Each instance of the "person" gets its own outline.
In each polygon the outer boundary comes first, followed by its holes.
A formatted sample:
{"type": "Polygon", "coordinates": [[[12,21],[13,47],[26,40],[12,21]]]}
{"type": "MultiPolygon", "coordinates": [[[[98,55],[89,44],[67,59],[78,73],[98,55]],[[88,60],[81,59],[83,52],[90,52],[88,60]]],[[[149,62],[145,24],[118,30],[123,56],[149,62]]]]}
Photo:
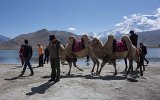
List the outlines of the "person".
{"type": "MultiPolygon", "coordinates": [[[[133,45],[137,48],[138,37],[137,33],[136,35],[132,29],[129,33],[130,33],[130,37],[129,35],[131,41],[133,45]]],[[[127,58],[124,58],[126,69],[125,67],[125,71],[126,71],[128,67],[127,64],[127,58]]],[[[133,70],[133,69],[134,68],[130,69],[133,70]]]]}
{"type": "Polygon", "coordinates": [[[20,49],[19,52],[19,56],[21,60],[22,68],[24,64],[24,44],[22,44],[20,49]]]}
{"type": "Polygon", "coordinates": [[[142,49],[142,63],[144,66],[144,59],[148,65],[149,62],[145,57],[147,53],[147,47],[142,43],[141,43],[139,44],[141,49],[142,49]]]}
{"type": "Polygon", "coordinates": [[[50,58],[51,70],[52,70],[51,73],[51,79],[48,81],[51,82],[53,81],[56,82],[60,81],[60,56],[59,52],[60,48],[60,41],[56,39],[55,35],[50,35],[49,38],[50,41],[49,46],[50,56],[49,54],[50,58]]]}
{"type": "Polygon", "coordinates": [[[24,40],[25,45],[24,46],[24,66],[22,71],[20,75],[19,76],[19,77],[23,76],[23,75],[25,72],[27,66],[28,66],[31,72],[30,76],[33,76],[34,74],[34,72],[31,66],[30,61],[32,57],[33,52],[32,48],[33,47],[28,44],[28,40],[26,40],[28,39],[24,40]]]}
{"type": "Polygon", "coordinates": [[[48,47],[50,46],[46,46],[44,54],[45,54],[44,63],[45,64],[46,60],[48,65],[49,57],[49,48],[48,47]]]}
{"type": "Polygon", "coordinates": [[[39,65],[36,67],[43,67],[43,55],[44,53],[42,45],[39,43],[38,44],[38,48],[39,60],[39,65]]]}
{"type": "Polygon", "coordinates": [[[131,30],[130,33],[130,38],[132,42],[133,45],[137,48],[138,35],[133,32],[135,31],[131,30]]]}

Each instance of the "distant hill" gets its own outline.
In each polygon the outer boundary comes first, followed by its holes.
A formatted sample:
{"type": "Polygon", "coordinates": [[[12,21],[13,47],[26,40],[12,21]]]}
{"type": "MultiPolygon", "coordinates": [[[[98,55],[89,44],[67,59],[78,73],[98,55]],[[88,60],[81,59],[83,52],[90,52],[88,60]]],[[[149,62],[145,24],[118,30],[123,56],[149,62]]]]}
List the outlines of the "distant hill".
{"type": "Polygon", "coordinates": [[[0,43],[2,43],[6,42],[10,40],[10,38],[2,35],[0,35],[0,43]]]}
{"type": "Polygon", "coordinates": [[[28,39],[29,40],[29,44],[33,46],[33,48],[37,48],[37,44],[40,43],[45,47],[46,46],[49,44],[49,35],[53,34],[57,37],[58,41],[59,39],[64,46],[67,42],[70,35],[78,36],[70,32],[64,31],[60,31],[54,30],[56,31],[50,31],[46,29],[43,29],[38,31],[32,33],[24,34],[18,36],[5,43],[2,45],[1,45],[0,49],[19,49],[21,45],[22,44],[23,44],[25,39],[28,39]]]}
{"type": "MultiPolygon", "coordinates": [[[[19,49],[21,45],[22,44],[23,44],[25,39],[28,39],[29,40],[29,44],[30,44],[34,47],[32,48],[37,48],[37,44],[40,43],[44,46],[43,47],[47,46],[49,43],[49,35],[54,34],[58,39],[58,41],[59,39],[64,46],[67,42],[70,35],[73,35],[77,37],[81,37],[81,35],[76,35],[70,32],[65,31],[61,31],[53,30],[55,31],[50,31],[46,29],[41,29],[43,30],[38,30],[38,31],[26,34],[23,34],[16,37],[4,43],[5,42],[1,43],[0,44],[0,49],[19,49]]],[[[138,42],[139,43],[141,42],[145,44],[146,46],[151,47],[160,47],[160,30],[155,30],[151,31],[143,32],[135,33],[139,35],[138,42]]],[[[107,36],[102,35],[105,36],[100,38],[103,42],[104,44],[107,40],[107,36]]],[[[121,39],[119,38],[123,35],[118,34],[118,35],[114,36],[118,39],[121,39]]]]}
{"type": "Polygon", "coordinates": [[[160,30],[155,30],[151,31],[142,32],[136,33],[139,35],[138,40],[139,44],[141,42],[150,47],[160,47],[160,30]]]}

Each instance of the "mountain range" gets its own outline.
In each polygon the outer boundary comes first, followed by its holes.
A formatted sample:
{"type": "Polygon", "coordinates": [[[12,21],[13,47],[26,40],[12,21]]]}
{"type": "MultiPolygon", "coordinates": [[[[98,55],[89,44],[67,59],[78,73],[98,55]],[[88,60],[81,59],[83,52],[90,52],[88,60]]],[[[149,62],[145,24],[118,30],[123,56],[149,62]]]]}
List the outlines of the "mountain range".
{"type": "Polygon", "coordinates": [[[5,36],[0,35],[0,43],[4,43],[10,40],[10,38],[5,36]]]}
{"type": "MultiPolygon", "coordinates": [[[[37,44],[40,43],[44,46],[47,46],[49,43],[49,35],[53,34],[57,37],[58,41],[59,39],[64,46],[67,42],[70,35],[73,35],[79,38],[81,37],[81,35],[77,35],[70,32],[64,31],[57,31],[59,30],[50,31],[46,29],[42,29],[35,32],[24,34],[22,34],[12,39],[6,38],[5,41],[0,43],[0,49],[19,49],[20,47],[23,43],[25,39],[27,39],[29,40],[29,44],[33,46],[33,48],[37,48],[37,44]]],[[[138,43],[142,42],[143,43],[147,46],[150,47],[159,47],[160,45],[160,30],[152,30],[154,31],[139,32],[135,34],[138,34],[138,43]]],[[[110,33],[108,31],[104,31],[97,34],[92,32],[88,33],[88,35],[93,37],[97,37],[102,40],[103,43],[107,41],[107,38],[110,33]]],[[[115,35],[116,39],[120,39],[122,35],[125,35],[118,32],[117,32],[113,35],[115,35]]],[[[1,40],[6,37],[0,36],[0,41],[1,40]],[[4,38],[1,39],[1,37],[2,37],[4,38]]],[[[130,34],[125,34],[128,35],[130,34]]]]}
{"type": "Polygon", "coordinates": [[[19,49],[22,44],[23,44],[25,39],[28,39],[29,43],[29,44],[33,46],[33,48],[37,48],[38,47],[37,44],[40,43],[44,46],[47,46],[49,43],[49,35],[55,34],[54,35],[57,37],[58,41],[59,39],[64,46],[67,42],[70,35],[73,35],[77,37],[78,36],[70,32],[65,31],[61,31],[53,30],[55,31],[50,31],[46,29],[41,29],[43,30],[39,30],[35,32],[24,34],[22,34],[2,44],[0,44],[0,49],[19,49]]]}

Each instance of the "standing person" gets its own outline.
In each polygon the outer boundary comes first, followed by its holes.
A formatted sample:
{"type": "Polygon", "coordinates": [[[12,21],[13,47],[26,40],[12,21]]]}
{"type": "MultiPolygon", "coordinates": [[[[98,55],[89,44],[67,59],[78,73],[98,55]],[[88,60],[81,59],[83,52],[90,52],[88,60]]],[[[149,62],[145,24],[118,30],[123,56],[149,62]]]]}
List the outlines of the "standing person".
{"type": "Polygon", "coordinates": [[[46,46],[45,51],[44,55],[45,54],[44,63],[44,65],[46,60],[47,60],[47,64],[48,64],[49,58],[49,46],[46,46]]]}
{"type": "Polygon", "coordinates": [[[39,65],[36,67],[43,67],[43,55],[44,53],[42,45],[39,43],[38,44],[38,48],[39,60],[39,65]]]}
{"type": "Polygon", "coordinates": [[[21,60],[22,68],[24,64],[24,45],[22,44],[20,49],[19,52],[19,56],[21,60]]]}
{"type": "MultiPolygon", "coordinates": [[[[138,37],[137,33],[136,35],[132,29],[130,32],[130,39],[133,45],[137,48],[138,37]]],[[[127,64],[127,60],[128,59],[124,58],[126,67],[125,70],[126,71],[128,67],[127,64]]],[[[130,69],[133,70],[133,69],[134,68],[130,69]]]]}
{"type": "Polygon", "coordinates": [[[139,44],[141,49],[142,49],[142,56],[141,54],[142,58],[142,62],[144,66],[144,59],[148,65],[149,62],[145,57],[147,53],[147,47],[142,43],[141,43],[139,44]]]}
{"type": "Polygon", "coordinates": [[[132,42],[133,45],[137,48],[138,37],[139,36],[135,34],[133,30],[131,30],[130,33],[130,38],[132,42]]]}
{"type": "Polygon", "coordinates": [[[49,44],[50,58],[51,70],[52,68],[51,75],[51,80],[50,78],[49,82],[55,81],[56,82],[60,81],[60,56],[59,52],[60,48],[60,41],[56,39],[55,35],[50,35],[49,37],[50,43],[49,44]]]}
{"type": "Polygon", "coordinates": [[[31,66],[30,61],[33,53],[32,46],[31,47],[28,43],[28,40],[25,40],[24,43],[25,43],[24,48],[24,66],[22,71],[20,75],[19,74],[20,77],[23,76],[23,75],[25,72],[27,66],[28,66],[31,72],[30,76],[33,76],[34,74],[34,72],[31,66]]]}

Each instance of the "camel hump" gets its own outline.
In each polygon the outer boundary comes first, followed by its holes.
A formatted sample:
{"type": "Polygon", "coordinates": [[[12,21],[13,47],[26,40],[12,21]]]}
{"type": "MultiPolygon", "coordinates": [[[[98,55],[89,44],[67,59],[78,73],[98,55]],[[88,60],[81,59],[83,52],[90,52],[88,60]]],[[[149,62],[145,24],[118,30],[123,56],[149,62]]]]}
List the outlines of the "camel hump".
{"type": "Polygon", "coordinates": [[[87,43],[92,39],[86,34],[85,33],[82,37],[82,40],[86,43],[87,43]]]}
{"type": "Polygon", "coordinates": [[[113,41],[115,39],[114,35],[108,35],[108,41],[113,41]]]}
{"type": "Polygon", "coordinates": [[[69,41],[72,41],[76,39],[76,37],[72,35],[69,36],[69,41]]]}
{"type": "Polygon", "coordinates": [[[130,36],[125,35],[124,36],[123,35],[121,39],[124,40],[125,40],[125,41],[127,45],[131,45],[132,43],[129,37],[130,36]]]}

